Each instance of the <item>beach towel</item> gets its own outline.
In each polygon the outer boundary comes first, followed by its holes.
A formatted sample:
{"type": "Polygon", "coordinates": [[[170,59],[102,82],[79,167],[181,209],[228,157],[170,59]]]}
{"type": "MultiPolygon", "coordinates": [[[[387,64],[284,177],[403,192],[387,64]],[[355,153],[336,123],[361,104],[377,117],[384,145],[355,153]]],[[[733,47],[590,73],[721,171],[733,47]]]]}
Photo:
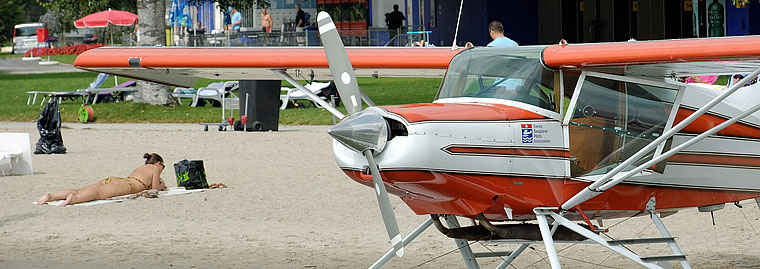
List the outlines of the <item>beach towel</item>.
{"type": "MultiPolygon", "coordinates": [[[[171,188],[165,191],[160,191],[156,194],[149,191],[151,190],[144,191],[139,193],[113,197],[105,200],[97,200],[71,205],[72,206],[87,206],[110,203],[118,203],[122,202],[136,199],[141,197],[154,198],[183,194],[185,194],[204,191],[204,189],[199,189],[187,190],[183,187],[174,187],[176,188],[171,188]]],[[[48,201],[47,205],[59,206],[64,200],[48,201]]],[[[38,204],[35,201],[34,204],[38,204]]]]}

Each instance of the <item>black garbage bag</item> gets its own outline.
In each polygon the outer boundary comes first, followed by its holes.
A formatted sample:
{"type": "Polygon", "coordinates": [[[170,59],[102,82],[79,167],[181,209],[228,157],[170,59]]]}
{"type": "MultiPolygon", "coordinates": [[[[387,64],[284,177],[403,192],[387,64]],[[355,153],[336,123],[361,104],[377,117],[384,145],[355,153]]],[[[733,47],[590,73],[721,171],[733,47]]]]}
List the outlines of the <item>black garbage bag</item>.
{"type": "Polygon", "coordinates": [[[202,160],[194,160],[190,161],[186,160],[183,160],[174,164],[175,173],[177,180],[177,186],[181,187],[185,187],[185,189],[196,189],[209,188],[206,178],[205,170],[202,160]]]}
{"type": "Polygon", "coordinates": [[[57,98],[50,98],[51,100],[45,107],[41,113],[37,123],[37,128],[40,134],[40,138],[36,144],[35,154],[63,154],[66,152],[66,148],[64,147],[60,130],[61,128],[61,121],[59,108],[57,98]]]}

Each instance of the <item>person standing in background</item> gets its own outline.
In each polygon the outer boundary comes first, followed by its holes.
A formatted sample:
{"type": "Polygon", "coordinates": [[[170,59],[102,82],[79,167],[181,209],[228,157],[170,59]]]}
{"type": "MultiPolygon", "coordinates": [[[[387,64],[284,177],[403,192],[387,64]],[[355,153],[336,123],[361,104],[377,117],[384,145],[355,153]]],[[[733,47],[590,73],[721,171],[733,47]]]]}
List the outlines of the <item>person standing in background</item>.
{"type": "Polygon", "coordinates": [[[385,14],[385,20],[389,30],[390,34],[390,39],[393,39],[397,35],[398,31],[401,27],[403,25],[403,21],[406,19],[403,13],[399,11],[399,8],[398,4],[394,4],[393,7],[394,11],[385,14]]]}
{"type": "Polygon", "coordinates": [[[261,23],[262,27],[262,31],[267,33],[271,33],[272,29],[273,21],[271,15],[267,13],[267,9],[266,8],[262,8],[261,23]]]}
{"type": "Polygon", "coordinates": [[[519,46],[516,42],[504,36],[504,29],[502,24],[498,21],[493,21],[489,26],[489,34],[493,41],[486,45],[489,47],[506,47],[519,46]]]}
{"type": "Polygon", "coordinates": [[[232,8],[231,13],[231,30],[234,32],[239,32],[242,24],[242,15],[238,12],[236,8],[232,8]]]}
{"type": "MultiPolygon", "coordinates": [[[[303,32],[305,24],[306,24],[304,12],[301,8],[301,3],[296,3],[295,6],[297,10],[297,14],[294,22],[295,24],[296,33],[303,32]]],[[[305,39],[298,34],[296,34],[296,41],[300,47],[305,40],[305,39]]]]}

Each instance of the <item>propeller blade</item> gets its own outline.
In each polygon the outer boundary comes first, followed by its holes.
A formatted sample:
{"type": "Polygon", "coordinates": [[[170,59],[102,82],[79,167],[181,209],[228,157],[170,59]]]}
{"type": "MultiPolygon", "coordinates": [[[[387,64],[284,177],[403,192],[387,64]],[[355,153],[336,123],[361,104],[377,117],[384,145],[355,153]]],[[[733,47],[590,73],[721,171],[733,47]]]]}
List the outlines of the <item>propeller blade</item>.
{"type": "Polygon", "coordinates": [[[331,74],[339,93],[341,100],[345,100],[344,103],[349,115],[358,112],[362,110],[361,92],[356,81],[356,77],[342,41],[332,20],[327,12],[322,11],[318,13],[317,18],[321,40],[326,54],[331,74]]]}
{"type": "Polygon", "coordinates": [[[395,214],[390,203],[390,200],[385,187],[378,168],[373,156],[372,150],[365,150],[363,153],[367,158],[371,172],[374,185],[382,217],[392,245],[395,251],[395,253],[398,257],[402,257],[404,254],[403,238],[400,233],[395,216],[395,214]]]}

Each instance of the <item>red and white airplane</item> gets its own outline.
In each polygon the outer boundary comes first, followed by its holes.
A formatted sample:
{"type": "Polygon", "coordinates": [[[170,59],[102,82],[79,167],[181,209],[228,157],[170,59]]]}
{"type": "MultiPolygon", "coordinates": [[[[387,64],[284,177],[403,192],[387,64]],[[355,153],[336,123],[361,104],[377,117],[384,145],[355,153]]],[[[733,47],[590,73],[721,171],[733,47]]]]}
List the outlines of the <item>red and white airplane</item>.
{"type": "Polygon", "coordinates": [[[468,268],[478,267],[466,240],[517,240],[523,243],[498,266],[503,269],[532,242],[543,241],[553,268],[561,267],[553,241],[593,241],[643,266],[656,269],[666,265],[662,262],[678,261],[683,268],[690,268],[685,256],[659,218],[683,208],[698,207],[702,212],[721,209],[726,204],[760,197],[760,85],[741,87],[760,73],[760,36],[700,39],[462,49],[434,48],[344,48],[330,17],[322,11],[317,18],[324,48],[100,48],[83,53],[74,63],[78,68],[188,87],[199,77],[243,80],[286,79],[307,94],[311,94],[291,76],[311,69],[319,76],[332,76],[349,115],[344,115],[315,96],[314,100],[343,120],[329,130],[338,166],[353,180],[374,188],[393,248],[372,267],[379,267],[394,255],[403,256],[403,247],[431,225],[458,242],[468,268]],[[354,71],[361,75],[427,77],[445,75],[434,103],[375,106],[357,85],[354,71]],[[663,237],[620,240],[606,240],[592,220],[649,215],[663,237]],[[402,239],[386,193],[397,195],[416,213],[433,216],[402,239]],[[718,90],[704,85],[680,83],[677,78],[710,74],[745,74],[745,79],[726,89],[718,90]],[[645,258],[627,249],[625,244],[664,243],[670,245],[671,255],[645,258]],[[474,220],[472,226],[460,227],[453,215],[474,220]],[[370,106],[363,110],[362,99],[370,106]]]}

